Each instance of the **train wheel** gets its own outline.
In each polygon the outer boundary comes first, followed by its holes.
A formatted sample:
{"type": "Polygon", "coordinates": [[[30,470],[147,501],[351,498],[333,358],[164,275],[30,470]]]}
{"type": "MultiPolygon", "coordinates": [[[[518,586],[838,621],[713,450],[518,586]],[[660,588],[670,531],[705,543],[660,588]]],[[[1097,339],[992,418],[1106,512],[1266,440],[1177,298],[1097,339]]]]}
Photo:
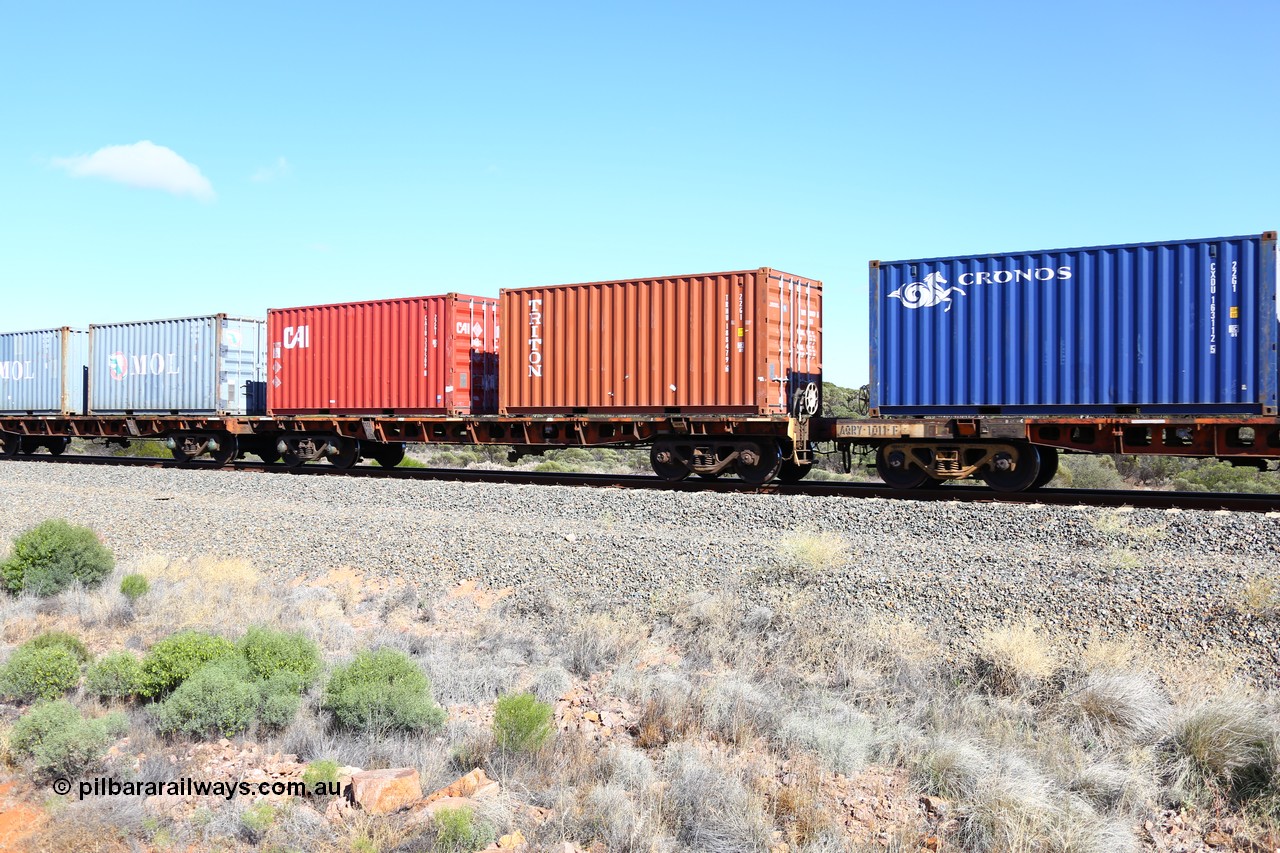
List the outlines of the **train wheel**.
{"type": "Polygon", "coordinates": [[[783,461],[777,476],[779,480],[785,483],[795,483],[805,478],[813,468],[812,463],[802,464],[798,464],[791,460],[783,461]]]}
{"type": "Polygon", "coordinates": [[[21,441],[18,436],[10,434],[0,433],[0,458],[12,458],[17,456],[19,452],[21,441]]]}
{"type": "Polygon", "coordinates": [[[354,466],[362,459],[358,440],[338,437],[333,437],[328,440],[337,452],[326,457],[327,461],[335,467],[346,469],[354,466]]]}
{"type": "Polygon", "coordinates": [[[280,461],[281,457],[273,442],[265,442],[252,452],[265,464],[274,464],[280,461]]]}
{"type": "Polygon", "coordinates": [[[56,456],[60,456],[68,449],[70,442],[70,437],[56,437],[49,440],[49,442],[46,446],[50,454],[56,456]]]}
{"type": "Polygon", "coordinates": [[[219,447],[215,450],[210,449],[209,454],[215,465],[224,466],[234,461],[239,456],[239,443],[237,437],[227,432],[214,437],[219,447]]]}
{"type": "Polygon", "coordinates": [[[752,444],[742,448],[735,462],[735,472],[741,480],[754,484],[763,484],[773,479],[779,473],[782,463],[777,444],[771,441],[763,441],[758,444],[752,444]]]}
{"type": "Polygon", "coordinates": [[[29,436],[21,439],[19,443],[20,452],[24,455],[32,455],[36,453],[40,446],[40,442],[38,438],[29,436]]]}
{"type": "Polygon", "coordinates": [[[665,480],[674,482],[687,478],[691,470],[680,459],[674,444],[662,442],[654,444],[651,449],[651,464],[657,476],[665,480]]]}
{"type": "Polygon", "coordinates": [[[400,464],[406,456],[405,444],[381,444],[376,446],[370,455],[382,468],[393,468],[400,464]]]}
{"type": "Polygon", "coordinates": [[[175,446],[169,450],[175,462],[181,465],[189,463],[194,458],[192,453],[188,450],[187,445],[189,437],[181,435],[174,435],[170,438],[175,442],[175,446]]]}
{"type": "Polygon", "coordinates": [[[1057,474],[1059,467],[1059,451],[1055,448],[1043,446],[1037,446],[1040,462],[1040,471],[1032,485],[1031,489],[1038,489],[1047,485],[1057,474]]]}
{"type": "Polygon", "coordinates": [[[884,483],[892,488],[905,490],[923,488],[934,481],[923,468],[910,465],[907,453],[900,450],[886,451],[886,445],[882,445],[877,449],[876,464],[877,472],[884,483]]]}
{"type": "Polygon", "coordinates": [[[1002,451],[998,452],[981,475],[988,486],[994,490],[1004,492],[1020,492],[1032,487],[1040,473],[1040,458],[1036,447],[1024,442],[1013,443],[1014,452],[1002,451]]]}

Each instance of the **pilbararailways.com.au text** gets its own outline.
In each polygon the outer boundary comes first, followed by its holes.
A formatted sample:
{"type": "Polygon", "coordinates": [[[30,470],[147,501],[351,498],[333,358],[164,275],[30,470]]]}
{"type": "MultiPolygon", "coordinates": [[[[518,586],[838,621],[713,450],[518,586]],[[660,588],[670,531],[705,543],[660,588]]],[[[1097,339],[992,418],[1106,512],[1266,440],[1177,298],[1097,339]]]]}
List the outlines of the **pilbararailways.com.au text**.
{"type": "MultiPolygon", "coordinates": [[[[78,781],[78,798],[106,796],[215,796],[230,800],[237,796],[283,795],[300,797],[335,796],[341,794],[339,781],[320,781],[310,785],[300,780],[250,781],[218,781],[196,780],[189,777],[163,782],[123,781],[117,779],[97,777],[78,781]]],[[[70,786],[64,778],[54,782],[55,792],[68,794],[70,786]]]]}

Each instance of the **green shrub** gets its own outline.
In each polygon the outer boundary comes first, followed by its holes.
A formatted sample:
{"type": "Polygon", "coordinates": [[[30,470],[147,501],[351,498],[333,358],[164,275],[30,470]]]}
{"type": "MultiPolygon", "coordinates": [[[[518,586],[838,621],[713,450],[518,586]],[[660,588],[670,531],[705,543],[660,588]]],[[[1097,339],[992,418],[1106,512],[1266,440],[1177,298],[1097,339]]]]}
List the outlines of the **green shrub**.
{"type": "Polygon", "coordinates": [[[1060,458],[1059,471],[1055,479],[1055,485],[1081,489],[1123,489],[1128,485],[1117,471],[1114,460],[1110,456],[1070,454],[1060,458]]]}
{"type": "Polygon", "coordinates": [[[432,823],[437,833],[436,843],[433,849],[455,853],[462,853],[482,849],[493,842],[493,829],[482,821],[476,822],[471,808],[463,806],[456,808],[440,808],[433,817],[432,823]]]}
{"type": "Polygon", "coordinates": [[[496,704],[493,723],[494,740],[499,747],[510,752],[535,752],[545,744],[553,732],[551,705],[538,701],[530,692],[500,697],[496,704]]]}
{"type": "Polygon", "coordinates": [[[260,681],[258,685],[260,699],[259,710],[259,718],[265,725],[276,728],[282,728],[292,721],[301,703],[301,695],[304,685],[300,676],[288,671],[280,671],[268,679],[260,681]]]}
{"type": "Polygon", "coordinates": [[[155,713],[158,730],[167,733],[183,733],[198,737],[213,735],[230,737],[247,729],[255,718],[260,702],[259,687],[253,683],[246,663],[240,657],[225,657],[204,665],[180,683],[168,697],[156,706],[155,713]]]}
{"type": "Polygon", "coordinates": [[[33,707],[15,723],[10,739],[10,749],[16,756],[33,759],[37,772],[75,778],[101,761],[110,742],[127,731],[127,720],[123,714],[117,713],[94,719],[86,719],[65,699],[33,707]]]}
{"type": "Polygon", "coordinates": [[[23,648],[40,649],[59,647],[64,648],[73,654],[80,663],[86,663],[92,657],[86,646],[79,638],[69,632],[57,631],[48,631],[34,637],[23,644],[23,648]]]}
{"type": "Polygon", "coordinates": [[[11,593],[30,592],[44,597],[63,591],[76,581],[90,587],[99,584],[114,569],[114,558],[91,529],[72,525],[60,520],[48,520],[20,534],[13,544],[10,555],[0,566],[0,581],[11,593]]]}
{"type": "Polygon", "coordinates": [[[390,730],[414,731],[437,728],[443,723],[445,712],[432,698],[430,682],[417,665],[403,653],[392,649],[382,649],[377,651],[361,651],[350,664],[336,668],[326,688],[322,704],[343,726],[360,731],[384,732],[390,730]]]}
{"type": "Polygon", "coordinates": [[[1265,474],[1252,467],[1234,466],[1228,462],[1219,460],[1200,460],[1197,466],[1174,477],[1172,483],[1174,489],[1182,491],[1202,491],[1248,493],[1270,493],[1278,490],[1278,484],[1274,474],[1265,474]]]}
{"type": "Polygon", "coordinates": [[[136,603],[141,597],[149,592],[149,583],[143,575],[134,573],[125,576],[122,580],[120,587],[120,592],[132,603],[136,603]]]}
{"type": "Polygon", "coordinates": [[[86,673],[86,690],[93,695],[105,698],[124,698],[136,695],[143,685],[143,671],[141,663],[133,654],[127,651],[120,651],[103,656],[89,667],[86,673]]]}
{"type": "Polygon", "coordinates": [[[241,815],[241,825],[254,844],[262,840],[262,836],[274,825],[277,814],[277,809],[272,803],[264,801],[248,807],[241,815]]]}
{"type": "Polygon", "coordinates": [[[225,638],[197,631],[184,631],[172,635],[156,643],[150,650],[142,662],[143,678],[140,694],[152,698],[157,698],[173,690],[205,664],[218,659],[234,655],[236,651],[235,645],[225,638]]]}
{"type": "Polygon", "coordinates": [[[337,784],[340,765],[335,761],[326,759],[314,761],[308,764],[302,773],[302,779],[309,790],[314,788],[321,783],[332,786],[337,784]]]}
{"type": "Polygon", "coordinates": [[[54,699],[75,688],[80,678],[80,661],[75,654],[62,645],[35,647],[28,644],[17,648],[0,674],[0,687],[5,695],[26,701],[37,699],[54,699]]]}
{"type": "Polygon", "coordinates": [[[255,677],[261,679],[269,679],[281,672],[291,673],[301,680],[300,690],[313,682],[321,667],[321,657],[317,645],[301,633],[282,632],[260,627],[251,627],[239,644],[239,648],[255,677]]]}

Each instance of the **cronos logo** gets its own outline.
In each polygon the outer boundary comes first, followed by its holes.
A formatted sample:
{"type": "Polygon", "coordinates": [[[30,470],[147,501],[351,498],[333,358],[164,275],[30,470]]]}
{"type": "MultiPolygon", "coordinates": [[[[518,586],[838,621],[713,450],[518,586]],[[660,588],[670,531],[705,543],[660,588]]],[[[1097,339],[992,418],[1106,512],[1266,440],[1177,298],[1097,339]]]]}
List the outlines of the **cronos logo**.
{"type": "Polygon", "coordinates": [[[887,294],[887,298],[897,298],[907,309],[925,308],[941,304],[945,305],[944,314],[951,309],[951,293],[965,296],[969,294],[960,287],[984,285],[1056,280],[1070,280],[1073,276],[1073,270],[1069,265],[1055,268],[1043,267],[1030,269],[966,272],[959,275],[955,286],[945,287],[949,282],[939,271],[924,275],[923,280],[906,284],[887,294]]]}
{"type": "Polygon", "coordinates": [[[947,281],[938,271],[925,276],[922,281],[909,283],[888,294],[888,298],[897,298],[908,308],[917,308],[928,307],[939,304],[945,304],[944,313],[949,311],[951,306],[950,293],[955,292],[961,295],[968,295],[957,287],[943,288],[947,281]]]}

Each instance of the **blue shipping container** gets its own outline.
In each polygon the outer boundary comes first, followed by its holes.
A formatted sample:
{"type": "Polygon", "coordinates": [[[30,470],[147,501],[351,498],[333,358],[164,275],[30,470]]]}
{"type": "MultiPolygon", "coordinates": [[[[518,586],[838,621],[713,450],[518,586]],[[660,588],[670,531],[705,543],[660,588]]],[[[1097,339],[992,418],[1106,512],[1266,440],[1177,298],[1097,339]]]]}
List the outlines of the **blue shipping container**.
{"type": "Polygon", "coordinates": [[[870,263],[871,332],[870,406],[887,415],[1275,414],[1277,403],[1277,344],[1280,321],[1276,232],[1253,236],[870,263]]]}
{"type": "Polygon", "coordinates": [[[85,330],[62,328],[0,334],[0,414],[84,414],[86,409],[85,394],[85,371],[87,363],[87,334],[85,330]]]}
{"type": "Polygon", "coordinates": [[[217,315],[127,323],[90,325],[90,411],[96,414],[146,413],[161,414],[174,413],[252,415],[265,413],[266,336],[265,321],[217,315]]]}

